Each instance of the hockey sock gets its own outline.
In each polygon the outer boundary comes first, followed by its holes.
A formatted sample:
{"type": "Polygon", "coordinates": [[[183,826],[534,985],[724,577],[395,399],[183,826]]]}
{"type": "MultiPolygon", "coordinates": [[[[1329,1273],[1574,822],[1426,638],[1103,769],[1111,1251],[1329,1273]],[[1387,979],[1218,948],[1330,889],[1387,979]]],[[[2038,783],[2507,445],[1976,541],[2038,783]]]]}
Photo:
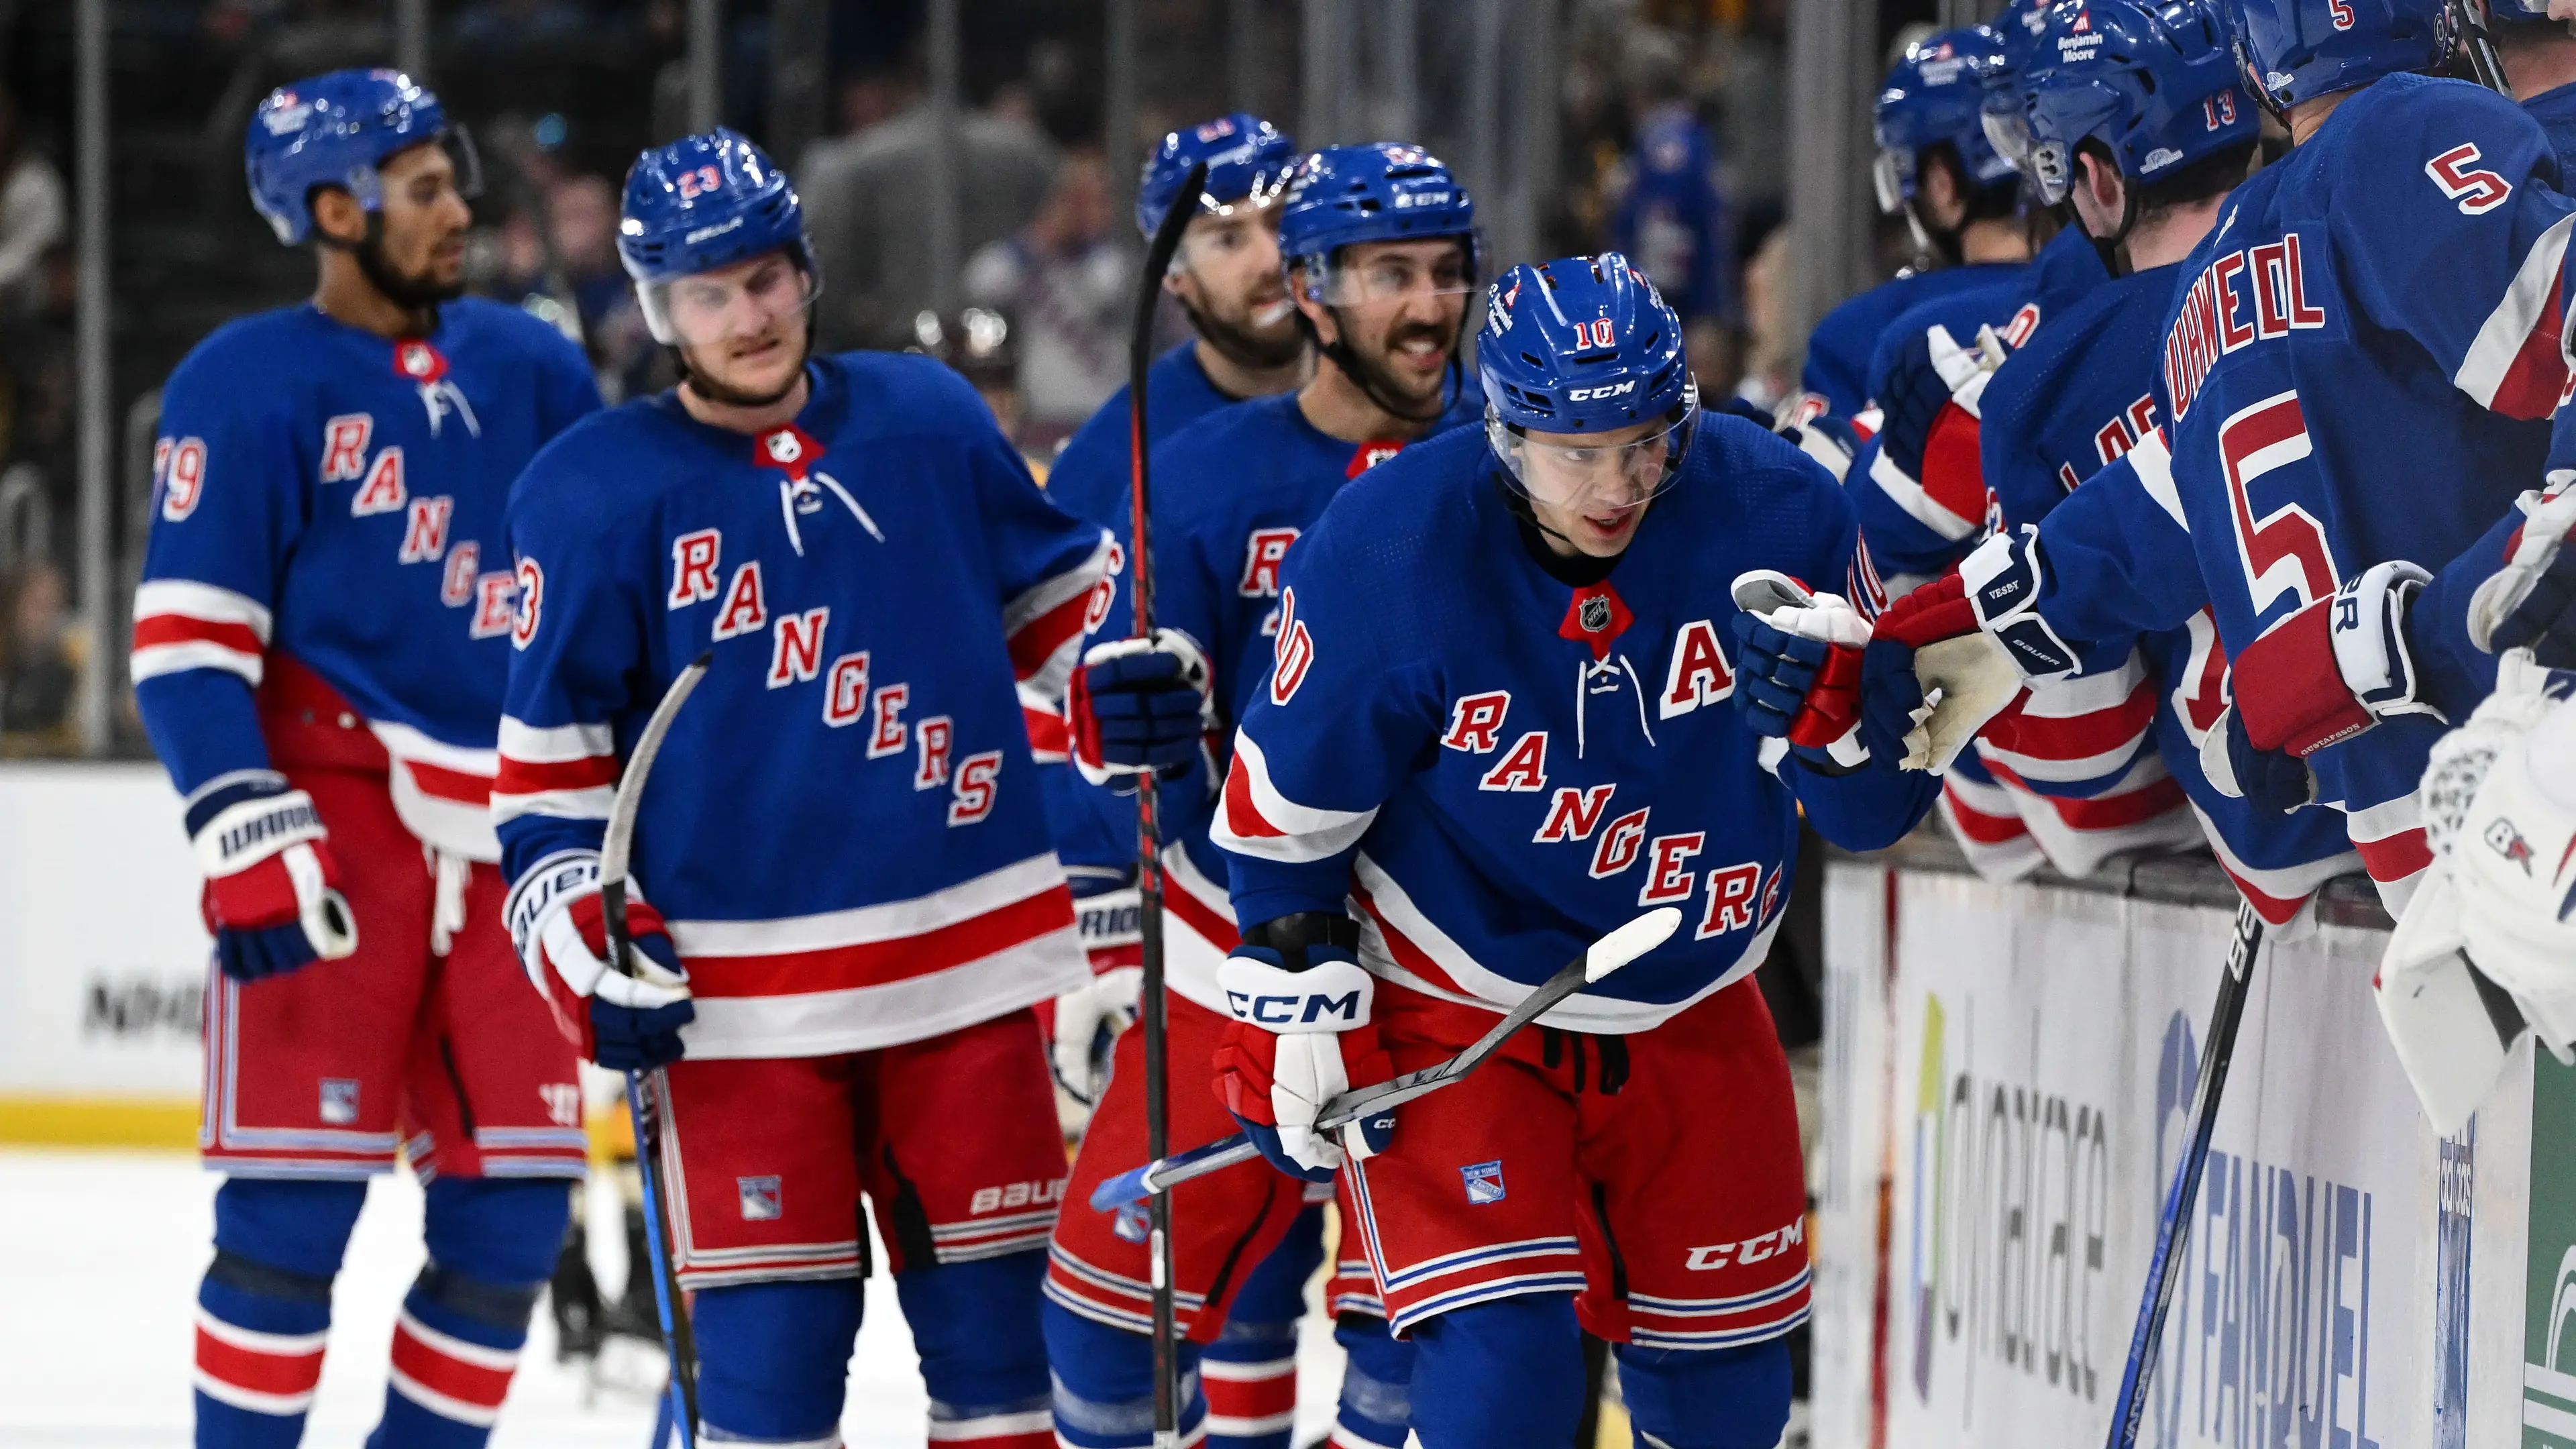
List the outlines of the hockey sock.
{"type": "Polygon", "coordinates": [[[1776,1337],[1743,1347],[1711,1350],[1650,1349],[1627,1344],[1615,1345],[1624,1400],[1641,1440],[1648,1435],[1671,1449],[1772,1449],[1780,1440],[1789,1415],[1791,1392],[1791,1359],[1786,1338],[1776,1337]]]}
{"type": "Polygon", "coordinates": [[[703,1425],[701,1443],[750,1443],[781,1449],[837,1449],[850,1359],[863,1312],[863,1284],[853,1277],[813,1282],[773,1282],[710,1288],[695,1294],[693,1327],[699,1354],[699,1408],[703,1425]]]}
{"type": "Polygon", "coordinates": [[[365,1182],[232,1178],[219,1187],[215,1205],[215,1257],[201,1281],[195,1350],[196,1443],[200,1449],[289,1449],[298,1443],[322,1368],[330,1318],[332,1284],[365,1194],[365,1182]]]}
{"type": "Polygon", "coordinates": [[[1330,1442],[1337,1449],[1403,1449],[1410,1423],[1410,1389],[1415,1367],[1416,1344],[1395,1338],[1385,1320],[1358,1313],[1343,1313],[1336,1322],[1335,1337],[1347,1354],[1335,1425],[1330,1442]]]}
{"type": "Polygon", "coordinates": [[[522,1348],[536,1297],[550,1274],[569,1221],[569,1196],[561,1179],[439,1179],[428,1184],[425,1214],[426,1265],[403,1301],[393,1335],[384,1416],[367,1441],[368,1449],[482,1449],[499,1414],[522,1348]]]}
{"type": "Polygon", "coordinates": [[[1053,1449],[1046,1345],[1032,1309],[1039,1301],[1047,1263],[1045,1251],[1031,1250],[989,1259],[920,1268],[895,1275],[897,1293],[920,1356],[928,1396],[931,1440],[943,1446],[967,1444],[980,1449],[1053,1449]]]}
{"type": "Polygon", "coordinates": [[[1234,1299],[1220,1337],[1201,1354],[1200,1372],[1208,1404],[1209,1449],[1288,1449],[1297,1400],[1297,1324],[1305,1309],[1304,1286],[1322,1260],[1322,1204],[1306,1206],[1277,1247],[1255,1267],[1234,1299]]]}
{"type": "Polygon", "coordinates": [[[1582,1417],[1585,1384],[1580,1332],[1569,1293],[1521,1294],[1440,1313],[1411,1330],[1416,1350],[1410,1397],[1413,1430],[1425,1449],[1553,1449],[1572,1441],[1582,1417]]]}
{"type": "MultiPolygon", "coordinates": [[[[1154,1418],[1152,1345],[1148,1334],[1104,1324],[1072,1312],[1050,1296],[1040,1307],[1048,1360],[1053,1376],[1052,1408],[1056,1441],[1070,1449],[1140,1449],[1153,1443],[1154,1418]]],[[[1181,1442],[1185,1447],[1205,1442],[1207,1406],[1198,1375],[1198,1345],[1180,1343],[1181,1442]]]]}

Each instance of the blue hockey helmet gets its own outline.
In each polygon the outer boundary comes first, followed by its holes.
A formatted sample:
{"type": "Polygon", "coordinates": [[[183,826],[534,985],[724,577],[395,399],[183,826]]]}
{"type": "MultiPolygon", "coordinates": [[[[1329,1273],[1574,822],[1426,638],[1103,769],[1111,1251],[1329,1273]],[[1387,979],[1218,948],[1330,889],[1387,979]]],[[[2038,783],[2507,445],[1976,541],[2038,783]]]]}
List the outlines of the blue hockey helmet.
{"type": "Polygon", "coordinates": [[[2041,32],[2045,29],[2048,0],[2015,0],[1990,23],[2004,41],[2001,57],[1983,76],[1980,121],[1984,135],[1996,153],[2026,172],[2029,137],[2024,112],[2023,77],[2039,50],[2041,32]]]}
{"type": "Polygon", "coordinates": [[[1456,280],[1436,283],[1442,291],[1473,291],[1480,251],[1472,198],[1444,163],[1417,146],[1395,143],[1327,147],[1302,158],[1290,180],[1281,217],[1279,243],[1284,267],[1305,269],[1308,299],[1339,305],[1351,300],[1335,260],[1340,248],[1358,243],[1420,240],[1452,235],[1466,241],[1466,264],[1456,280]]]}
{"type": "Polygon", "coordinates": [[[1911,46],[1887,76],[1874,107],[1875,134],[1879,152],[1872,174],[1880,208],[1892,213],[1914,200],[1924,154],[1944,142],[1953,149],[1970,187],[1986,187],[2014,179],[2016,163],[1989,143],[1981,118],[1988,77],[2005,63],[2004,37],[1990,26],[1976,25],[1939,32],[1911,46]]]}
{"type": "Polygon", "coordinates": [[[2124,177],[2146,184],[2212,154],[2253,143],[2261,124],[2250,99],[2240,90],[2230,39],[2205,0],[2063,0],[2049,10],[2040,52],[2025,77],[2025,113],[2032,144],[2028,166],[2042,200],[2053,206],[2065,201],[2073,184],[2077,148],[2088,139],[2108,149],[2124,177]]]}
{"type": "Polygon", "coordinates": [[[2227,0],[2238,58],[2248,88],[2276,112],[2321,96],[2362,87],[2388,74],[2434,70],[2448,61],[2455,35],[2447,0],[2227,0]]]}
{"type": "Polygon", "coordinates": [[[680,339],[667,304],[670,283],[777,251],[795,260],[801,302],[810,302],[822,280],[806,234],[800,203],[788,177],[752,140],[721,127],[642,152],[628,172],[618,237],[620,259],[634,284],[653,337],[669,346],[680,339]]]}
{"type": "Polygon", "coordinates": [[[457,163],[457,191],[469,198],[480,192],[480,176],[469,137],[449,124],[436,96],[396,69],[344,69],[292,83],[273,91],[257,105],[247,128],[243,155],[251,201],[284,245],[298,244],[312,234],[311,190],[322,185],[347,189],[368,212],[380,211],[382,192],[378,169],[387,158],[416,146],[435,142],[449,144],[457,163]]]}
{"type": "Polygon", "coordinates": [[[1178,189],[1195,165],[1208,165],[1200,206],[1210,214],[1227,214],[1232,206],[1248,202],[1256,208],[1270,204],[1284,189],[1299,156],[1292,140],[1271,123],[1243,111],[1166,134],[1147,156],[1139,178],[1136,218],[1139,229],[1149,240],[1158,229],[1178,189]]]}
{"type": "Polygon", "coordinates": [[[1614,486],[1613,507],[1641,505],[1675,480],[1699,420],[1698,393],[1688,367],[1680,319],[1645,276],[1617,252],[1516,266],[1488,288],[1486,318],[1477,350],[1489,445],[1515,485],[1528,496],[1555,506],[1577,507],[1614,486]],[[1545,435],[1598,433],[1628,428],[1643,422],[1662,426],[1615,449],[1562,447],[1545,435]]]}

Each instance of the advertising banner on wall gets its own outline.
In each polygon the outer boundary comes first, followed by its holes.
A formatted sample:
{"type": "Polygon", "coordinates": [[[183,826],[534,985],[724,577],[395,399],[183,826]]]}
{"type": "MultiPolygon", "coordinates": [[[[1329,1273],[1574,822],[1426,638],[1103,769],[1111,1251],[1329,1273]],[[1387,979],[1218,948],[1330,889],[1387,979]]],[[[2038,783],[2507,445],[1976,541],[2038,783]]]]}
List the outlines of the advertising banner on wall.
{"type": "MultiPolygon", "coordinates": [[[[1835,1263],[1859,1243],[1837,1217],[1866,1220],[1874,1182],[1820,1193],[1817,1444],[1837,1448],[2102,1444],[2121,1379],[2164,1193],[2185,1139],[2213,1001],[2233,932],[2229,912],[2061,888],[2001,887],[1949,872],[1897,871],[1890,910],[1882,869],[1839,864],[1830,879],[1828,940],[1829,994],[1889,1023],[1828,1062],[1828,1139],[1885,1122],[1887,1250],[1835,1263]],[[1882,1324],[1858,1351],[1826,1356],[1829,1319],[1882,1324]],[[1859,959],[1892,936],[1891,958],[1859,959]]],[[[2369,986],[2382,934],[2329,927],[2259,957],[2140,1440],[2154,1446],[2501,1446],[2465,1412],[2494,1315],[2473,1312],[2469,1292],[2505,1265],[2473,1275],[2472,1191],[2481,1143],[2434,1140],[2379,1026],[2369,986]]],[[[2576,1316],[2562,1336],[2569,1377],[2545,1381],[2576,1392],[2576,1316]]],[[[1873,1148],[1840,1141],[1828,1155],[1852,1165],[1873,1148]]],[[[2568,1312],[2576,1315],[2576,1255],[2569,1255],[2568,1312]]],[[[2576,1171],[2568,1172],[2569,1225],[2576,1230],[2576,1171]]]]}
{"type": "Polygon", "coordinates": [[[120,1099],[191,1105],[198,1094],[201,1007],[208,942],[197,912],[199,874],[182,827],[180,803],[161,771],[152,765],[14,764],[0,767],[0,1100],[18,1108],[50,1101],[120,1099]]]}

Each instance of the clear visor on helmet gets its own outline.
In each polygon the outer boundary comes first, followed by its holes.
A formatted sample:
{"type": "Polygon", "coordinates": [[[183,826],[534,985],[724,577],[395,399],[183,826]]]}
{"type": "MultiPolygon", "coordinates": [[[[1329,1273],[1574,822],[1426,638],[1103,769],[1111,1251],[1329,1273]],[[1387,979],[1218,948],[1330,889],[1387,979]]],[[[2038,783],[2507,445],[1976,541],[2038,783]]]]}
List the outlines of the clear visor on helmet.
{"type": "Polygon", "coordinates": [[[393,152],[374,166],[352,168],[346,187],[367,210],[381,210],[386,191],[399,189],[414,206],[434,206],[450,188],[457,197],[469,202],[483,195],[484,186],[483,170],[471,134],[462,125],[451,125],[434,137],[393,152]],[[422,167],[405,164],[402,158],[434,146],[446,164],[422,167]]]}
{"type": "Polygon", "coordinates": [[[1490,404],[1486,413],[1489,444],[1517,487],[1534,502],[1565,511],[1593,515],[1625,512],[1645,505],[1674,482],[1700,417],[1695,382],[1687,387],[1682,404],[1666,420],[1593,434],[1567,435],[1527,432],[1505,422],[1490,404]]]}
{"type": "Polygon", "coordinates": [[[665,345],[699,347],[758,337],[779,328],[809,307],[821,289],[821,277],[790,249],[781,249],[748,262],[663,281],[639,281],[636,288],[640,306],[653,337],[665,345]]]}
{"type": "Polygon", "coordinates": [[[1265,265],[1276,265],[1281,193],[1275,188],[1257,188],[1248,196],[1221,204],[1204,205],[1200,214],[1185,231],[1170,268],[1175,275],[1191,268],[1219,265],[1257,251],[1269,258],[1265,265]]]}
{"type": "Polygon", "coordinates": [[[1895,151],[1881,150],[1872,164],[1871,175],[1876,201],[1882,213],[1893,214],[1899,211],[1905,199],[1903,188],[1906,170],[1895,151]]]}
{"type": "Polygon", "coordinates": [[[1308,289],[1314,299],[1331,306],[1347,307],[1366,303],[1465,295],[1476,290],[1474,259],[1479,249],[1474,239],[1464,234],[1346,245],[1336,255],[1309,261],[1308,289]]]}
{"type": "Polygon", "coordinates": [[[2015,96],[1991,98],[1980,114],[1981,129],[1989,144],[1997,153],[2013,163],[2017,169],[2027,172],[2031,168],[2030,152],[2032,144],[2030,128],[2015,96]]]}

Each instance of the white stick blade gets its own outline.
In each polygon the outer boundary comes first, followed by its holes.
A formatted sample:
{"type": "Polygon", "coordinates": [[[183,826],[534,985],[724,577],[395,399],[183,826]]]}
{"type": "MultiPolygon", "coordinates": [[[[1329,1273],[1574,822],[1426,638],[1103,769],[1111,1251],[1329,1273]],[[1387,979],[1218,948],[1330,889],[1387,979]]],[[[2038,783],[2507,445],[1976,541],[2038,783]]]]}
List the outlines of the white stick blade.
{"type": "Polygon", "coordinates": [[[1682,911],[1672,907],[1662,907],[1639,916],[1600,939],[1586,952],[1585,975],[1587,982],[1596,982],[1661,944],[1675,932],[1683,921],[1682,911]]]}

